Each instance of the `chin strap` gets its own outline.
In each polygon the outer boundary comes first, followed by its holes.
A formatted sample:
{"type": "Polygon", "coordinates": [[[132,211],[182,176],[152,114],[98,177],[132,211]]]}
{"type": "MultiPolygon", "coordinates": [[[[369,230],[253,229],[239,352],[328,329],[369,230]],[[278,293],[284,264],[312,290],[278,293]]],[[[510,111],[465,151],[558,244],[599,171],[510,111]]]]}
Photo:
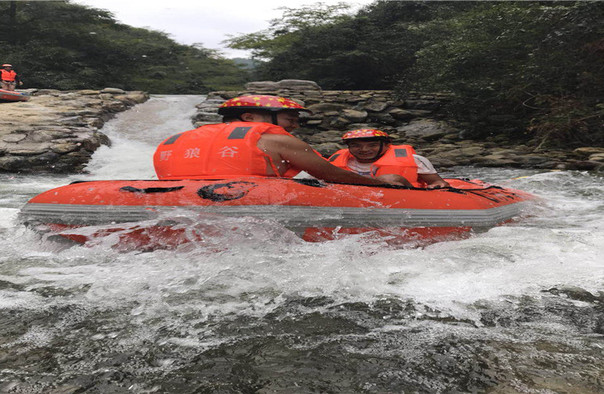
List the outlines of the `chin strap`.
{"type": "Polygon", "coordinates": [[[380,139],[380,147],[377,154],[370,160],[375,161],[380,157],[382,156],[384,152],[382,152],[384,145],[384,140],[380,139]]]}
{"type": "Polygon", "coordinates": [[[277,125],[278,125],[278,121],[277,118],[278,112],[273,111],[271,112],[272,124],[277,125]]]}

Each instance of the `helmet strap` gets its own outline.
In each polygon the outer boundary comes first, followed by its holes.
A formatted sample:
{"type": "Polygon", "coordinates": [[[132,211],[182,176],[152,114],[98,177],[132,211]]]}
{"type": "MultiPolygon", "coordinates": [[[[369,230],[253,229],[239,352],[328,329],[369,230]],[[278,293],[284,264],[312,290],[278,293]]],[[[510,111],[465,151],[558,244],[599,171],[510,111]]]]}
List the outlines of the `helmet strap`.
{"type": "Polygon", "coordinates": [[[278,112],[272,111],[271,112],[272,124],[277,125],[278,125],[278,121],[277,118],[278,112]]]}
{"type": "Polygon", "coordinates": [[[384,140],[382,139],[380,139],[380,146],[377,154],[371,160],[375,161],[376,160],[380,158],[378,157],[381,157],[383,153],[382,151],[384,147],[384,140]]]}

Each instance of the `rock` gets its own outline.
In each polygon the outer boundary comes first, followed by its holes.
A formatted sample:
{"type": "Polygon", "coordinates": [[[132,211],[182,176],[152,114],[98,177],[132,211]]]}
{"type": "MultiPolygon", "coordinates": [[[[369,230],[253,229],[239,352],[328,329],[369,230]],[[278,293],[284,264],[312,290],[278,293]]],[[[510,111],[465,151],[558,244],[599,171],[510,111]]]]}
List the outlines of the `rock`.
{"type": "Polygon", "coordinates": [[[321,124],[322,123],[322,119],[311,119],[307,121],[306,120],[305,125],[310,126],[317,126],[321,124]]]}
{"type": "Polygon", "coordinates": [[[604,162],[604,153],[595,153],[597,154],[590,155],[588,159],[590,161],[604,162]]]}
{"type": "Polygon", "coordinates": [[[409,120],[415,118],[429,115],[433,111],[419,110],[411,110],[399,108],[394,108],[389,111],[389,114],[397,120],[409,120]]]}
{"type": "Polygon", "coordinates": [[[318,152],[325,157],[329,157],[330,156],[338,150],[343,148],[342,147],[342,146],[336,143],[330,142],[326,143],[322,143],[317,145],[313,145],[313,148],[318,152]]]}
{"type": "Polygon", "coordinates": [[[193,121],[200,121],[205,122],[220,123],[222,120],[222,116],[216,113],[206,112],[197,112],[192,118],[193,121]]]}
{"type": "Polygon", "coordinates": [[[50,148],[53,152],[61,154],[72,152],[77,150],[81,148],[81,144],[80,143],[70,142],[67,142],[63,143],[59,143],[53,144],[50,148]]]}
{"type": "Polygon", "coordinates": [[[406,109],[407,108],[423,110],[428,110],[433,111],[438,109],[443,104],[438,100],[406,100],[404,105],[406,109]]]}
{"type": "Polygon", "coordinates": [[[581,157],[586,158],[590,157],[591,155],[598,154],[604,154],[604,148],[598,147],[581,147],[573,150],[573,152],[581,157]]]}
{"type": "Polygon", "coordinates": [[[20,172],[21,170],[28,169],[28,161],[25,157],[21,156],[4,156],[0,158],[0,170],[7,172],[20,172]]]}
{"type": "Polygon", "coordinates": [[[23,140],[27,137],[25,134],[15,133],[17,134],[12,134],[6,135],[2,137],[2,141],[11,143],[15,143],[19,142],[23,140]]]}
{"type": "Polygon", "coordinates": [[[372,101],[363,105],[363,109],[368,110],[366,111],[379,112],[384,111],[388,106],[387,102],[372,101]]]}
{"type": "Polygon", "coordinates": [[[345,109],[341,111],[342,116],[351,122],[362,122],[366,119],[368,115],[367,111],[363,111],[351,109],[345,109]]]}
{"type": "Polygon", "coordinates": [[[591,303],[596,302],[600,299],[588,291],[579,287],[571,286],[565,286],[558,288],[552,288],[544,291],[557,295],[563,294],[564,295],[571,299],[591,303]]]}
{"type": "Polygon", "coordinates": [[[103,88],[105,89],[101,90],[101,93],[116,94],[123,94],[127,93],[123,90],[118,88],[113,88],[109,87],[107,88],[103,88]]]}
{"type": "Polygon", "coordinates": [[[307,107],[308,109],[314,113],[321,112],[326,113],[334,111],[336,114],[345,109],[347,109],[347,106],[343,104],[335,103],[329,103],[325,102],[327,103],[323,103],[311,105],[307,107]]]}
{"type": "Polygon", "coordinates": [[[305,138],[306,141],[318,144],[332,142],[336,141],[340,141],[343,134],[340,130],[328,130],[318,133],[316,133],[305,138]]]}
{"type": "Polygon", "coordinates": [[[320,91],[321,89],[319,85],[316,82],[307,80],[287,79],[286,80],[282,80],[276,83],[279,89],[286,89],[298,91],[320,91]]]}
{"type": "Polygon", "coordinates": [[[18,156],[32,156],[40,154],[47,152],[50,148],[51,144],[47,142],[40,143],[28,142],[16,144],[9,144],[5,147],[7,154],[18,156]]]}
{"type": "Polygon", "coordinates": [[[117,100],[114,100],[103,104],[103,108],[109,112],[121,112],[128,108],[127,107],[125,103],[121,101],[117,100]]]}
{"type": "Polygon", "coordinates": [[[131,107],[137,103],[145,101],[148,97],[146,93],[138,91],[126,92],[120,89],[109,88],[102,91],[90,90],[74,91],[40,90],[26,103],[12,103],[2,108],[5,116],[0,121],[0,172],[42,173],[47,172],[78,172],[82,170],[95,150],[102,144],[108,145],[110,142],[106,135],[97,131],[113,114],[131,107]],[[101,96],[111,99],[102,101],[101,96]]]}
{"type": "Polygon", "coordinates": [[[415,120],[404,126],[396,128],[398,132],[403,133],[408,137],[416,137],[421,138],[427,141],[433,141],[447,134],[452,134],[453,128],[444,122],[426,119],[415,120]]]}
{"type": "MultiPolygon", "coordinates": [[[[262,92],[271,91],[275,91],[279,89],[279,86],[277,82],[269,81],[259,81],[255,82],[250,82],[246,84],[245,85],[245,89],[249,91],[255,91],[262,92]]],[[[236,95],[232,97],[231,98],[238,96],[236,95]]]]}
{"type": "Polygon", "coordinates": [[[82,95],[96,95],[100,94],[100,91],[96,90],[81,90],[77,92],[82,95]]]}
{"type": "Polygon", "coordinates": [[[565,169],[572,170],[594,170],[598,169],[601,165],[602,163],[595,161],[584,160],[582,161],[576,160],[578,161],[569,161],[566,165],[565,169]]]}
{"type": "Polygon", "coordinates": [[[372,113],[368,116],[368,120],[374,123],[380,124],[379,130],[380,129],[385,129],[381,125],[387,125],[394,126],[398,123],[397,122],[390,114],[386,113],[372,113]]]}

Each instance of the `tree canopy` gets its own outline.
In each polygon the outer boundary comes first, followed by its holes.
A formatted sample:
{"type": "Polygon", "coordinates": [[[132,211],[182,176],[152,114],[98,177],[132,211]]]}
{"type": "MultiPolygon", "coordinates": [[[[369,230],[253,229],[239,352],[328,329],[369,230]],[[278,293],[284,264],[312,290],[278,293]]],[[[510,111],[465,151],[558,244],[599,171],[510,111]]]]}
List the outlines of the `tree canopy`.
{"type": "Polygon", "coordinates": [[[496,134],[545,146],[604,145],[604,93],[604,3],[595,1],[562,2],[542,1],[459,2],[455,1],[376,1],[353,15],[342,13],[346,7],[307,6],[296,10],[285,8],[284,17],[265,31],[230,38],[228,42],[234,48],[251,49],[256,56],[267,61],[257,69],[260,79],[302,78],[315,80],[325,89],[394,89],[403,97],[411,90],[452,92],[455,98],[447,109],[452,116],[465,124],[474,137],[481,138],[496,134]]]}
{"type": "Polygon", "coordinates": [[[162,32],[132,27],[116,22],[111,13],[104,10],[73,4],[67,1],[33,2],[0,2],[0,48],[3,63],[13,64],[29,86],[41,88],[72,89],[90,89],[110,86],[131,90],[144,90],[153,93],[204,93],[211,90],[240,88],[246,81],[247,73],[232,62],[203,47],[178,44],[162,32]]]}

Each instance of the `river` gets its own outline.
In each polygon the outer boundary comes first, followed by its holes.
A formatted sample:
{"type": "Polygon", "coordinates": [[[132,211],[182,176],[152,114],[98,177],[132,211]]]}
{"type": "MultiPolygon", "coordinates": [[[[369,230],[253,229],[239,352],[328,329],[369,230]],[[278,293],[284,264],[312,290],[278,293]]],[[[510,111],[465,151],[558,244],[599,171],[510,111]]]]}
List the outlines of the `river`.
{"type": "Polygon", "coordinates": [[[245,219],[230,219],[219,225],[224,231],[205,242],[172,250],[120,252],[103,244],[66,248],[44,240],[15,221],[20,207],[36,193],[76,180],[105,179],[153,179],[151,155],[157,143],[167,136],[191,128],[190,117],[203,96],[154,96],[147,102],[117,116],[102,128],[114,143],[95,152],[86,176],[0,175],[0,393],[516,393],[595,393],[604,392],[604,180],[601,175],[585,172],[461,167],[448,170],[443,175],[475,178],[532,192],[542,198],[519,220],[467,238],[418,247],[414,245],[393,247],[374,237],[360,234],[325,243],[305,243],[289,231],[274,224],[245,219]]]}

